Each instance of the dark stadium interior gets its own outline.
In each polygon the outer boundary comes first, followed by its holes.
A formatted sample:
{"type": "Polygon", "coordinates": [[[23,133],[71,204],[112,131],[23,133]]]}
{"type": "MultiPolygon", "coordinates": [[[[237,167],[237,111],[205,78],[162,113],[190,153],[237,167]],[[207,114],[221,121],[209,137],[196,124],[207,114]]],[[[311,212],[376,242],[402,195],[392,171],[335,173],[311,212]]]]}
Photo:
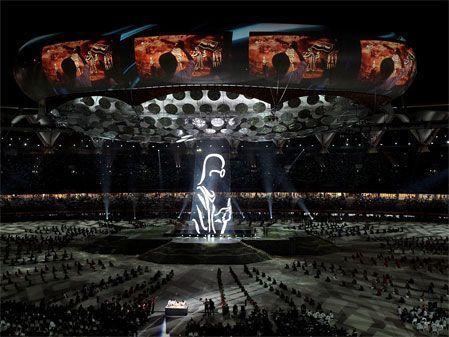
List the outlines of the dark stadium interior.
{"type": "Polygon", "coordinates": [[[449,169],[448,1],[101,1],[10,1],[1,1],[0,210],[0,336],[344,336],[447,336],[449,332],[449,169]]]}

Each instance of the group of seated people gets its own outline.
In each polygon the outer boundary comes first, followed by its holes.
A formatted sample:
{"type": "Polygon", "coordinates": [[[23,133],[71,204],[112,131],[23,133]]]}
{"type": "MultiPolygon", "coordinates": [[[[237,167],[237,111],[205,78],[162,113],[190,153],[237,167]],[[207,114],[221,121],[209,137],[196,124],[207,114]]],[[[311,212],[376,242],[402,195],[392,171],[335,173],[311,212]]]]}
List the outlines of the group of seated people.
{"type": "Polygon", "coordinates": [[[416,251],[420,251],[424,253],[446,255],[449,253],[449,236],[442,237],[438,236],[439,237],[426,237],[390,238],[388,237],[384,238],[385,242],[385,247],[391,251],[400,250],[403,252],[407,251],[413,253],[416,251]]]}
{"type": "Polygon", "coordinates": [[[105,297],[100,301],[100,292],[131,278],[133,274],[126,271],[125,275],[119,277],[118,283],[114,283],[114,279],[110,277],[107,281],[102,280],[98,285],[92,286],[93,282],[83,286],[80,291],[65,293],[62,299],[56,298],[44,299],[37,303],[33,303],[22,300],[2,300],[1,306],[0,331],[1,336],[77,336],[81,335],[88,336],[97,336],[101,335],[120,336],[135,335],[140,328],[147,322],[154,310],[155,298],[152,294],[162,286],[173,278],[174,272],[169,272],[162,278],[162,274],[159,270],[149,280],[138,283],[117,296],[110,298],[105,297]],[[83,302],[96,295],[96,305],[88,305],[83,302]]]}
{"type": "Polygon", "coordinates": [[[67,305],[56,304],[48,305],[42,302],[37,304],[21,301],[2,301],[0,325],[0,332],[2,336],[82,336],[93,336],[106,335],[117,336],[134,335],[142,324],[147,321],[151,313],[151,304],[144,302],[139,303],[135,301],[123,302],[116,300],[105,301],[96,306],[85,306],[81,305],[74,307],[67,305]]]}
{"type": "MultiPolygon", "coordinates": [[[[206,319],[198,321],[191,319],[188,323],[184,333],[188,336],[265,336],[348,336],[350,335],[345,329],[332,326],[319,314],[313,314],[309,312],[303,312],[299,311],[294,307],[286,310],[279,308],[270,313],[266,309],[255,306],[248,314],[242,315],[234,315],[234,322],[212,322],[206,319]]],[[[242,311],[245,310],[243,305],[242,311]]]]}
{"type": "Polygon", "coordinates": [[[252,298],[247,290],[239,278],[237,274],[232,268],[233,267],[229,267],[229,271],[235,282],[238,286],[245,296],[245,303],[248,303],[254,305],[252,306],[257,306],[257,305],[256,301],[252,298]]]}
{"type": "Polygon", "coordinates": [[[403,322],[411,323],[414,329],[415,329],[420,333],[430,333],[436,335],[443,334],[447,335],[449,323],[449,311],[438,306],[433,302],[429,302],[428,305],[417,306],[407,309],[406,307],[398,306],[398,315],[403,322]]]}
{"type": "Polygon", "coordinates": [[[45,262],[49,262],[50,252],[53,256],[53,261],[60,259],[56,254],[56,250],[61,250],[75,240],[86,240],[94,237],[100,234],[107,234],[117,232],[117,227],[111,231],[101,228],[92,227],[90,228],[63,225],[61,226],[38,226],[37,228],[25,229],[25,234],[4,234],[0,235],[0,241],[4,246],[3,263],[13,265],[29,263],[38,263],[38,256],[44,252],[45,262]],[[15,255],[11,256],[13,252],[15,255]]]}
{"type": "MultiPolygon", "coordinates": [[[[143,275],[144,270],[148,273],[149,271],[148,265],[143,269],[140,265],[136,268],[132,268],[128,271],[127,269],[120,275],[118,272],[113,278],[110,274],[106,281],[103,277],[99,282],[90,282],[83,285],[80,289],[75,291],[70,294],[70,292],[65,292],[64,297],[66,300],[70,298],[70,303],[73,305],[83,302],[90,298],[95,296],[101,292],[110,288],[118,286],[126,282],[136,278],[141,275],[143,275]]],[[[130,293],[133,293],[146,285],[146,280],[142,286],[138,283],[136,286],[132,287],[127,290],[123,291],[122,298],[128,298],[130,293]]],[[[162,274],[158,271],[155,275],[151,280],[157,280],[162,274]]]]}
{"type": "Polygon", "coordinates": [[[226,300],[226,297],[224,291],[224,287],[222,279],[222,272],[221,268],[218,268],[217,271],[217,282],[220,294],[220,299],[221,303],[220,304],[222,308],[224,318],[225,316],[226,318],[229,314],[229,306],[226,300]]]}
{"type": "Polygon", "coordinates": [[[98,235],[106,234],[112,229],[106,224],[97,222],[97,226],[87,227],[80,225],[42,225],[25,227],[21,234],[0,234],[0,244],[3,257],[2,265],[8,268],[1,274],[2,297],[0,308],[0,336],[92,336],[107,335],[114,336],[135,335],[149,319],[154,310],[156,299],[155,293],[175,276],[173,270],[164,276],[158,269],[153,275],[144,276],[150,272],[149,266],[139,264],[126,269],[116,269],[115,259],[101,257],[91,258],[73,247],[90,242],[98,235]],[[46,296],[40,301],[29,300],[25,293],[30,286],[41,285],[46,296]],[[61,283],[54,291],[53,282],[64,279],[73,282],[61,283]],[[80,276],[84,277],[82,282],[80,276]]]}
{"type": "MultiPolygon", "coordinates": [[[[336,263],[320,262],[319,258],[286,263],[284,272],[298,273],[341,286],[378,296],[399,305],[398,312],[400,318],[421,332],[442,333],[449,325],[447,310],[432,304],[445,302],[449,293],[449,284],[422,283],[419,279],[397,277],[392,271],[408,267],[414,270],[429,273],[447,274],[448,264],[440,258],[431,255],[447,253],[449,237],[424,237],[402,238],[383,236],[390,233],[401,234],[404,230],[404,226],[377,228],[370,224],[353,226],[331,220],[319,222],[305,222],[299,227],[318,235],[332,237],[363,235],[384,242],[382,253],[374,255],[355,250],[336,263]],[[429,301],[429,305],[409,308],[416,301],[429,301]],[[370,266],[384,266],[383,272],[368,271],[370,266]],[[420,253],[410,257],[404,256],[404,250],[420,253]]],[[[73,292],[65,292],[63,298],[58,297],[36,304],[19,301],[2,300],[0,331],[1,335],[135,335],[154,311],[154,299],[151,295],[173,277],[173,270],[163,278],[160,270],[151,278],[123,288],[120,293],[112,298],[101,298],[101,292],[136,278],[150,270],[139,265],[115,275],[111,273],[98,282],[88,282],[73,292]],[[96,306],[83,303],[96,296],[96,306]]],[[[187,326],[185,333],[192,336],[215,335],[303,335],[344,336],[350,333],[332,325],[333,313],[323,311],[318,300],[254,268],[250,271],[246,264],[243,271],[262,286],[266,287],[287,304],[286,308],[281,308],[271,311],[261,308],[251,296],[235,267],[229,267],[229,272],[245,299],[239,308],[235,303],[230,311],[226,298],[220,268],[217,273],[224,323],[213,323],[206,317],[214,315],[216,307],[212,299],[205,299],[205,317],[200,321],[191,320],[187,326]],[[305,304],[296,306],[297,298],[302,298],[305,304]]],[[[85,228],[63,225],[59,227],[41,226],[27,230],[23,235],[1,234],[0,239],[5,265],[14,266],[21,264],[35,267],[22,270],[4,272],[2,276],[2,287],[9,292],[13,283],[18,293],[22,289],[23,281],[29,286],[36,284],[40,276],[42,283],[46,283],[50,273],[54,280],[69,279],[84,270],[106,272],[106,266],[114,267],[111,261],[99,259],[79,259],[67,248],[77,240],[89,240],[100,234],[108,234],[109,224],[101,223],[99,227],[85,228]]],[[[170,299],[167,307],[185,307],[187,302],[170,299]]],[[[142,228],[137,222],[135,228],[142,228]]]]}
{"type": "MultiPolygon", "coordinates": [[[[361,236],[365,235],[374,234],[375,230],[373,225],[368,223],[366,224],[360,224],[350,225],[349,223],[330,218],[324,220],[322,216],[321,219],[317,219],[317,221],[312,221],[311,219],[307,219],[303,222],[296,225],[296,228],[305,230],[308,233],[317,236],[332,240],[336,238],[351,236],[361,236]]],[[[377,233],[379,230],[377,228],[377,233]]]]}

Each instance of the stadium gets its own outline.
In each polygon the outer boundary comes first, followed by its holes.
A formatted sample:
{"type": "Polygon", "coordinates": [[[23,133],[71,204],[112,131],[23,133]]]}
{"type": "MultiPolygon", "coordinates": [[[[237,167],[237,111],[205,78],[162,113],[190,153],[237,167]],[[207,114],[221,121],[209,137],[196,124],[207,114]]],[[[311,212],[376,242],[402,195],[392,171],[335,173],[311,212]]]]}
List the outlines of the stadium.
{"type": "Polygon", "coordinates": [[[1,304],[0,331],[3,336],[445,336],[449,330],[448,131],[447,2],[388,3],[326,2],[239,3],[179,2],[130,3],[76,2],[67,3],[4,1],[2,5],[1,193],[0,198],[1,304]]]}

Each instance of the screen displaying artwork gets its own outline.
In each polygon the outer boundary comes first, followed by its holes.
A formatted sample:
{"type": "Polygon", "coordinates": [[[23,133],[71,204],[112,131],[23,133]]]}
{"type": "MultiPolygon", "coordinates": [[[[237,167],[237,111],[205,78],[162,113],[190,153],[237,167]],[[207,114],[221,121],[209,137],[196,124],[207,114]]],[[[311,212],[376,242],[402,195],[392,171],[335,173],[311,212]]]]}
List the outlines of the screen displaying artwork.
{"type": "Polygon", "coordinates": [[[49,82],[56,86],[64,87],[71,90],[79,88],[84,88],[94,86],[107,80],[107,73],[114,67],[111,46],[106,40],[93,41],[89,40],[80,40],[78,41],[66,42],[45,46],[42,50],[42,68],[49,82]]]}
{"type": "Polygon", "coordinates": [[[304,79],[318,79],[322,77],[325,71],[333,69],[337,63],[338,51],[336,50],[334,41],[328,38],[315,38],[307,36],[291,35],[264,35],[251,33],[249,40],[249,69],[251,74],[257,76],[262,76],[268,78],[278,78],[294,82],[298,82],[304,79]]]}
{"type": "Polygon", "coordinates": [[[403,86],[411,82],[416,72],[416,59],[413,50],[401,43],[388,41],[366,40],[361,40],[361,65],[358,78],[362,81],[367,82],[375,86],[380,91],[389,92],[397,86],[403,86]]]}
{"type": "Polygon", "coordinates": [[[135,39],[135,58],[137,70],[140,76],[144,79],[159,78],[174,82],[186,82],[196,78],[206,77],[211,75],[222,66],[224,56],[223,41],[223,36],[203,35],[167,35],[163,36],[141,37],[135,39]]]}

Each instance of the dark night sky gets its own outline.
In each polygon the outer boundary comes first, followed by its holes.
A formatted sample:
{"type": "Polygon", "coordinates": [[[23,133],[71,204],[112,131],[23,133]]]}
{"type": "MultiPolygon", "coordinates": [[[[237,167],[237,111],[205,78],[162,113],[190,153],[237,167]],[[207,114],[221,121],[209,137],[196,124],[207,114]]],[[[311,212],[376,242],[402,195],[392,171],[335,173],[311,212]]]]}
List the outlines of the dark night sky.
{"type": "Polygon", "coordinates": [[[392,32],[403,34],[417,53],[418,75],[404,98],[408,104],[448,103],[448,1],[436,2],[425,1],[419,2],[320,2],[309,3],[305,2],[236,2],[224,4],[215,2],[181,3],[167,2],[163,3],[145,2],[74,2],[14,2],[2,1],[1,26],[1,57],[2,105],[36,106],[34,102],[21,93],[12,76],[12,70],[16,53],[19,47],[28,40],[39,35],[57,32],[103,32],[128,25],[155,23],[161,24],[173,30],[184,31],[204,25],[211,31],[215,26],[217,30],[232,24],[242,24],[262,22],[279,22],[324,25],[335,31],[347,33],[356,32],[372,33],[376,35],[392,32]]]}

